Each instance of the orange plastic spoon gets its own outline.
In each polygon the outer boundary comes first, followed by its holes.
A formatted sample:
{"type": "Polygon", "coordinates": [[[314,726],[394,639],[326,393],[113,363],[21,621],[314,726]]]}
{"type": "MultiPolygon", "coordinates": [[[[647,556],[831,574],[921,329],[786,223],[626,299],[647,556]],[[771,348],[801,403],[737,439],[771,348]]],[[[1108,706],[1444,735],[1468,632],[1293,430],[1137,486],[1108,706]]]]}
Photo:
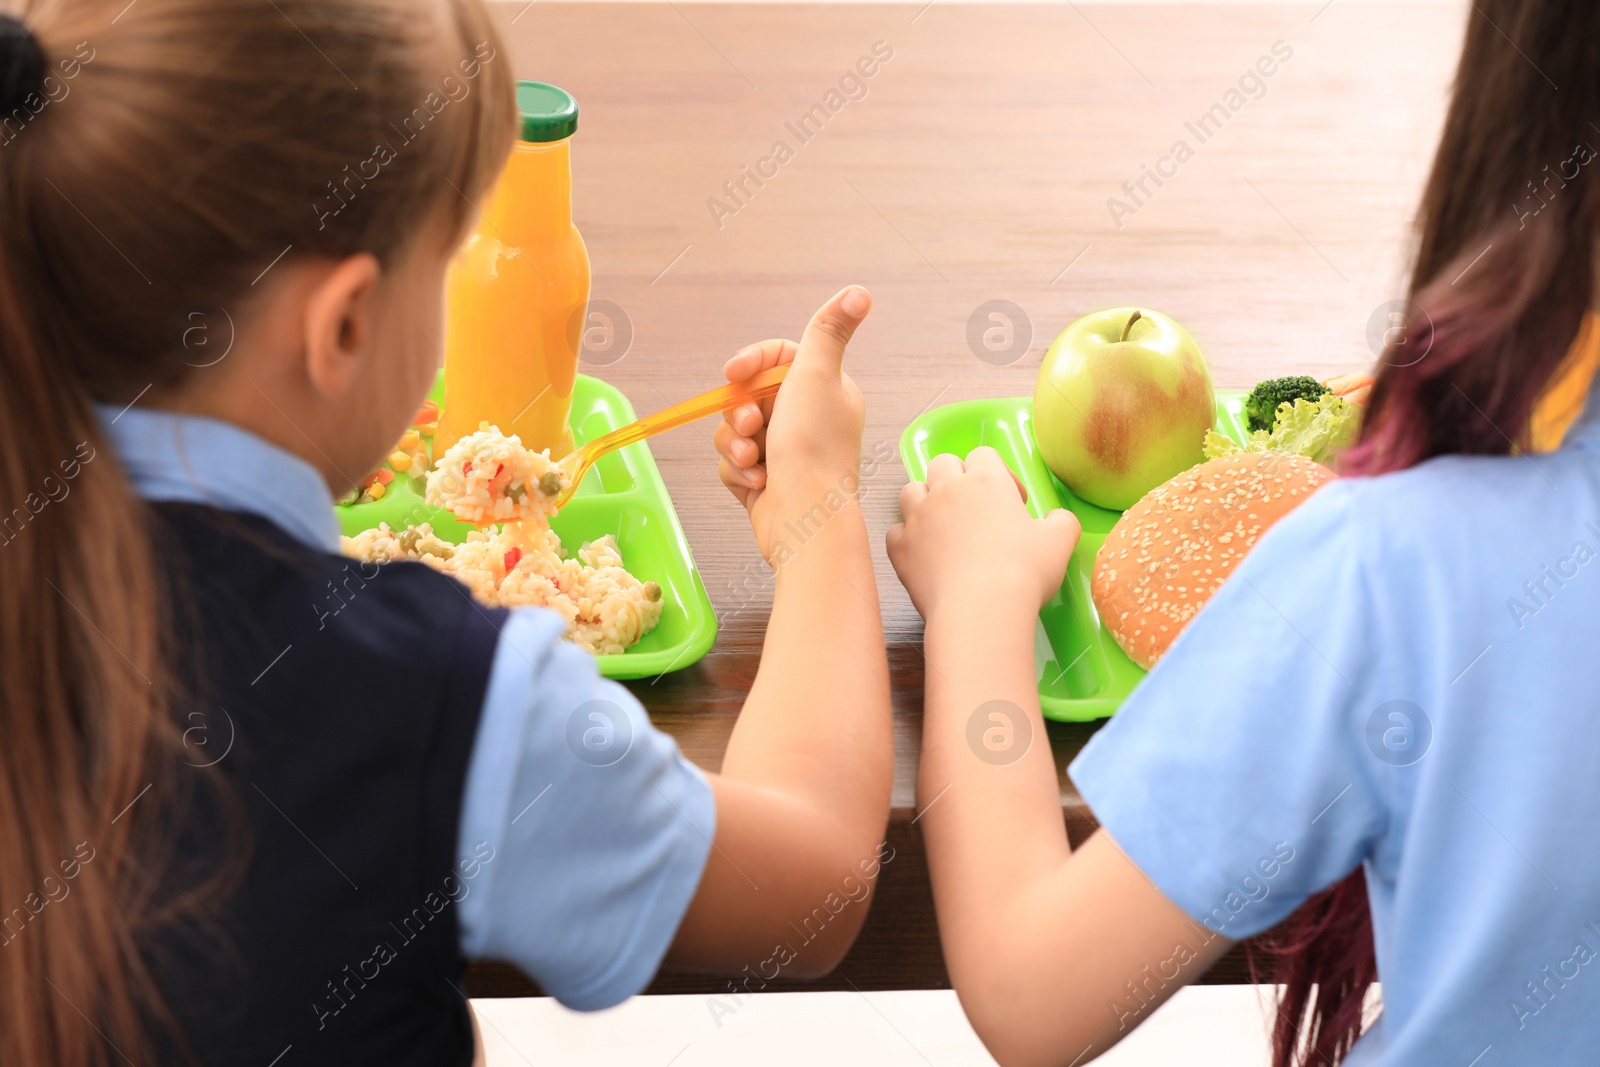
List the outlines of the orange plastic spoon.
{"type": "Polygon", "coordinates": [[[781,364],[758,373],[746,381],[721,386],[650,415],[593,440],[557,461],[565,486],[555,500],[556,507],[563,507],[573,498],[582,479],[599,458],[616,450],[655,435],[744,404],[761,400],[777,393],[789,370],[790,364],[781,364]]]}

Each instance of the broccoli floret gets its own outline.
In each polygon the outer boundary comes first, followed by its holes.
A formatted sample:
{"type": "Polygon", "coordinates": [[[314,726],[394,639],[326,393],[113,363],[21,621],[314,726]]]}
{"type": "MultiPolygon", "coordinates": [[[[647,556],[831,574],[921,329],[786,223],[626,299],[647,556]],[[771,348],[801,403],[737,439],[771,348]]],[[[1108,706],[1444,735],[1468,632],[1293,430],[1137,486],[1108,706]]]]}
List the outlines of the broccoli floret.
{"type": "Polygon", "coordinates": [[[1299,398],[1315,403],[1330,392],[1328,388],[1309,376],[1290,376],[1265,381],[1258,383],[1244,401],[1243,411],[1251,431],[1262,430],[1270,432],[1274,426],[1279,405],[1286,403],[1292,404],[1299,398]]]}

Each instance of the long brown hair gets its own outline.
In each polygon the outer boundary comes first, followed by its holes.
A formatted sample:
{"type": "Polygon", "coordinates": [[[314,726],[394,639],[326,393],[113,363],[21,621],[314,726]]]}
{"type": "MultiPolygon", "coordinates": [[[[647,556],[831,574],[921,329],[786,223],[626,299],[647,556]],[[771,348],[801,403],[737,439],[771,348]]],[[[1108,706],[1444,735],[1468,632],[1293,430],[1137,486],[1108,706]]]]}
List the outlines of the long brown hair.
{"type": "Polygon", "coordinates": [[[481,0],[38,0],[21,6],[47,76],[24,105],[0,119],[0,744],[0,1064],[78,1067],[140,1058],[164,1012],[141,946],[150,927],[173,910],[158,894],[196,759],[177,714],[184,687],[169,627],[173,614],[142,507],[107,444],[92,403],[123,405],[205,369],[260,274],[277,261],[370,252],[387,266],[406,254],[422,221],[448,211],[459,232],[508,153],[516,124],[510,64],[481,0]],[[205,353],[192,344],[198,325],[218,343],[205,353]],[[455,27],[454,44],[431,17],[444,10],[455,27]]]}
{"type": "MultiPolygon", "coordinates": [[[[1600,6],[1589,0],[1477,0],[1471,10],[1444,131],[1422,199],[1408,304],[1385,344],[1361,434],[1340,465],[1345,474],[1371,475],[1400,470],[1444,454],[1501,455],[1527,447],[1534,406],[1570,368],[1565,361],[1595,300],[1596,212],[1600,199],[1600,6]]],[[[1360,870],[1307,902],[1280,930],[1269,950],[1283,987],[1273,1041],[1275,1067],[1338,1063],[1362,1031],[1362,1000],[1376,976],[1366,882],[1360,870]]]]}

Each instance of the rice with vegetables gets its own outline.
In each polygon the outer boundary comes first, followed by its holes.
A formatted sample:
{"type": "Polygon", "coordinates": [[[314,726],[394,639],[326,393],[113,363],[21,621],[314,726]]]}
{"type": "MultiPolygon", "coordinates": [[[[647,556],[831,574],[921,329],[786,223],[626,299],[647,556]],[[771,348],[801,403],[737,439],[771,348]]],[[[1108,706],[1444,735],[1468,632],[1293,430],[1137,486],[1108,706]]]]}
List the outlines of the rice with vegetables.
{"type": "Polygon", "coordinates": [[[427,478],[426,503],[447,509],[462,520],[481,527],[494,522],[529,522],[544,526],[556,510],[554,500],[565,486],[565,480],[546,450],[536,452],[524,447],[516,435],[505,437],[485,422],[478,431],[459,440],[439,458],[427,478]]]}
{"type": "Polygon", "coordinates": [[[574,559],[564,557],[562,544],[548,524],[565,481],[547,453],[527,450],[516,436],[506,437],[486,426],[451,446],[427,477],[426,501],[480,527],[458,545],[439,538],[427,523],[396,531],[385,524],[342,541],[346,555],[379,563],[397,559],[418,560],[462,581],[478,600],[494,606],[539,606],[554,609],[566,619],[569,639],[594,654],[621,653],[651,631],[661,618],[662,594],[656,582],[641,582],[626,570],[614,536],[607,535],[582,546],[574,559]]]}

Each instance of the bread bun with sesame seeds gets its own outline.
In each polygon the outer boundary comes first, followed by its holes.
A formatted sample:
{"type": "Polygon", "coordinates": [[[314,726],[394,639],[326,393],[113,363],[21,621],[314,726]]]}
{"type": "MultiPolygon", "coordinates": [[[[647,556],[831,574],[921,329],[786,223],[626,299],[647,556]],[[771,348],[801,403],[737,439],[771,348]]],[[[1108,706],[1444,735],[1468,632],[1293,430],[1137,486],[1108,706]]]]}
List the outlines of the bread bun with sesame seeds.
{"type": "Polygon", "coordinates": [[[1151,668],[1267,529],[1336,475],[1308,458],[1280,452],[1241,452],[1200,463],[1155,488],[1130,507],[1107,535],[1097,555],[1092,580],[1092,597],[1101,619],[1126,654],[1143,669],[1151,668]]]}

